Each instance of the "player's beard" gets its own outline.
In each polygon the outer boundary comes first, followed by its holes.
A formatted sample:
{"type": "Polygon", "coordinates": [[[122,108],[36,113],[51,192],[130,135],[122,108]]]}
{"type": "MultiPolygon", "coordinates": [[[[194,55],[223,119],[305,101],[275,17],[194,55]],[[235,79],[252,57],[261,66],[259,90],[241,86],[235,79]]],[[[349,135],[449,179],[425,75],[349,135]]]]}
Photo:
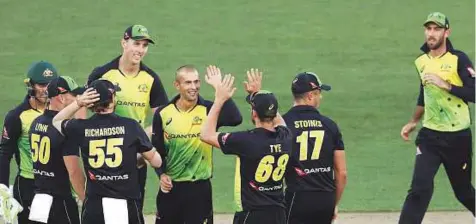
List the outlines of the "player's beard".
{"type": "Polygon", "coordinates": [[[427,45],[430,50],[435,50],[441,47],[443,43],[444,39],[444,37],[442,37],[438,40],[435,39],[437,38],[431,38],[433,39],[436,41],[432,46],[427,40],[427,45]]]}

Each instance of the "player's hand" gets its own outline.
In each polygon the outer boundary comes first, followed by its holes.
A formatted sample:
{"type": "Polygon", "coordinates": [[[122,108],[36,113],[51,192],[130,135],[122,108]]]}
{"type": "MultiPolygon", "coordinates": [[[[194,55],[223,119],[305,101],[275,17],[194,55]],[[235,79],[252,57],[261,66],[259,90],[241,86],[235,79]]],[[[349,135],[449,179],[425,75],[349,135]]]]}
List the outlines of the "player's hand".
{"type": "Polygon", "coordinates": [[[246,91],[249,94],[251,94],[260,90],[261,90],[262,82],[262,72],[257,69],[251,68],[253,69],[248,70],[247,73],[247,81],[244,81],[244,87],[246,91]]]}
{"type": "Polygon", "coordinates": [[[417,123],[415,122],[410,121],[409,123],[408,123],[404,126],[403,127],[400,134],[403,139],[403,140],[408,141],[409,141],[409,134],[414,130],[415,130],[417,123]]]}
{"type": "Polygon", "coordinates": [[[426,73],[423,78],[423,83],[426,84],[432,84],[438,87],[447,91],[449,91],[451,88],[451,84],[447,82],[437,75],[432,73],[426,73]]]}
{"type": "Polygon", "coordinates": [[[76,98],[76,103],[77,101],[78,106],[83,107],[92,107],[95,102],[99,101],[99,94],[92,88],[88,88],[82,95],[78,95],[76,98]]]}
{"type": "Polygon", "coordinates": [[[335,221],[337,217],[338,213],[338,207],[336,206],[335,205],[334,214],[332,218],[333,221],[335,221]]]}
{"type": "Polygon", "coordinates": [[[207,71],[205,77],[206,82],[212,86],[216,89],[218,85],[220,85],[222,81],[222,76],[220,68],[217,67],[213,65],[209,65],[207,68],[207,71]]]}
{"type": "Polygon", "coordinates": [[[227,74],[224,78],[220,85],[219,84],[216,88],[215,97],[215,102],[224,102],[231,98],[233,95],[236,89],[237,88],[233,86],[234,82],[234,78],[231,74],[227,74]]]}
{"type": "Polygon", "coordinates": [[[160,177],[160,187],[163,193],[169,193],[170,191],[173,187],[172,181],[170,177],[166,174],[161,174],[160,177]]]}

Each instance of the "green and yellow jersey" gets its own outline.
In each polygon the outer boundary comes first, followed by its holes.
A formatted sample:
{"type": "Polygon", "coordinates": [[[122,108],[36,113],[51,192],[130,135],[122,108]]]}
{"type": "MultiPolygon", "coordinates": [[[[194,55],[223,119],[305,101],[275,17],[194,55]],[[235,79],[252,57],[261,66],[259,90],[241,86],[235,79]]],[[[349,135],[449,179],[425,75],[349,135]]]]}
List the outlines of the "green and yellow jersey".
{"type": "Polygon", "coordinates": [[[167,95],[157,74],[141,62],[140,66],[140,70],[138,74],[134,76],[125,76],[119,69],[119,56],[103,66],[95,68],[88,79],[88,84],[95,80],[102,78],[112,82],[120,87],[122,90],[116,93],[116,106],[115,113],[121,116],[131,118],[137,121],[143,127],[145,126],[145,122],[150,108],[156,108],[167,103],[168,101],[167,95]]]}
{"type": "MultiPolygon", "coordinates": [[[[207,115],[213,103],[200,97],[199,98],[196,106],[189,111],[180,111],[175,104],[179,97],[177,95],[169,104],[162,106],[155,112],[152,127],[153,129],[152,142],[162,157],[163,161],[162,167],[156,170],[158,175],[165,173],[171,177],[173,181],[190,181],[205,180],[211,178],[212,174],[212,146],[200,140],[200,134],[201,128],[207,118],[207,115]]],[[[225,104],[218,120],[218,127],[225,126],[236,126],[242,123],[242,117],[238,109],[232,100],[228,100],[225,104]]]]}
{"type": "Polygon", "coordinates": [[[439,57],[434,57],[430,56],[428,47],[424,44],[421,49],[424,53],[415,60],[415,65],[421,79],[420,92],[417,104],[424,107],[423,127],[436,131],[447,132],[454,132],[470,128],[470,115],[468,102],[475,102],[475,81],[474,77],[470,72],[473,71],[473,65],[466,54],[453,48],[451,42],[447,39],[447,52],[439,57]],[[432,73],[437,75],[447,82],[451,84],[451,90],[448,92],[434,85],[423,83],[423,76],[428,73],[432,73]]]}
{"type": "Polygon", "coordinates": [[[29,132],[32,122],[44,112],[31,107],[28,95],[22,103],[12,110],[8,112],[5,119],[0,146],[0,184],[4,184],[8,187],[9,183],[10,161],[13,156],[14,156],[19,169],[18,175],[28,179],[34,179],[32,156],[31,155],[29,139],[29,132]]]}

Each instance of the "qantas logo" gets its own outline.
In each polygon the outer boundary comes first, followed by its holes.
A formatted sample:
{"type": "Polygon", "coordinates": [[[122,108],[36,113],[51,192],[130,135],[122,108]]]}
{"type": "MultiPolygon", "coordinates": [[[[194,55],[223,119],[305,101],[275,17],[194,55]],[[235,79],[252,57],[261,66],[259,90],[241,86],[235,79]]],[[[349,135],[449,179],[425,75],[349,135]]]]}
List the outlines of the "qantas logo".
{"type": "Polygon", "coordinates": [[[120,175],[108,175],[110,176],[104,175],[106,176],[98,175],[94,175],[92,172],[88,171],[89,178],[92,180],[99,181],[111,181],[124,180],[128,180],[129,178],[128,174],[120,175]]]}
{"type": "Polygon", "coordinates": [[[92,180],[96,180],[95,175],[94,177],[94,173],[93,175],[89,170],[88,172],[89,178],[92,180]]]}
{"type": "Polygon", "coordinates": [[[303,176],[307,176],[307,173],[306,173],[301,169],[297,167],[294,167],[295,170],[299,177],[300,175],[302,177],[303,176]]]}
{"type": "Polygon", "coordinates": [[[253,189],[258,190],[258,188],[254,182],[252,181],[250,181],[249,184],[253,189]]]}
{"type": "Polygon", "coordinates": [[[331,172],[331,167],[323,167],[315,168],[305,169],[303,170],[297,167],[294,167],[295,171],[296,171],[297,175],[301,177],[306,176],[313,173],[324,173],[331,172]]]}
{"type": "Polygon", "coordinates": [[[34,169],[33,168],[34,174],[38,175],[51,177],[55,177],[55,176],[54,172],[49,172],[41,170],[34,169]]]}

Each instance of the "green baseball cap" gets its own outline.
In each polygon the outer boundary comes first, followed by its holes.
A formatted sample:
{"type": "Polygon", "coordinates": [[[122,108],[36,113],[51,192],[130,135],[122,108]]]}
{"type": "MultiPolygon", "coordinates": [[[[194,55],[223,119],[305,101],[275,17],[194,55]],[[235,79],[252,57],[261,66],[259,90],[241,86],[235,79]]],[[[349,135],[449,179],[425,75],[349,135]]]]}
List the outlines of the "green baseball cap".
{"type": "Polygon", "coordinates": [[[51,63],[44,61],[40,61],[32,64],[29,69],[27,74],[27,78],[24,82],[29,83],[46,84],[48,83],[57,77],[58,77],[58,73],[56,69],[51,63]]]}
{"type": "Polygon", "coordinates": [[[126,40],[130,39],[137,40],[147,40],[151,43],[154,44],[154,42],[150,35],[149,36],[148,30],[145,26],[139,25],[134,25],[127,28],[124,33],[124,37],[122,37],[126,40]]]}
{"type": "Polygon", "coordinates": [[[76,96],[77,95],[81,94],[85,91],[84,87],[78,85],[74,79],[68,76],[60,76],[50,82],[47,88],[48,96],[48,98],[51,98],[57,96],[61,94],[70,93],[76,96]]]}
{"type": "Polygon", "coordinates": [[[425,27],[428,23],[433,23],[440,27],[448,29],[449,27],[449,21],[447,17],[442,13],[438,12],[434,12],[429,14],[424,24],[425,27]]]}

